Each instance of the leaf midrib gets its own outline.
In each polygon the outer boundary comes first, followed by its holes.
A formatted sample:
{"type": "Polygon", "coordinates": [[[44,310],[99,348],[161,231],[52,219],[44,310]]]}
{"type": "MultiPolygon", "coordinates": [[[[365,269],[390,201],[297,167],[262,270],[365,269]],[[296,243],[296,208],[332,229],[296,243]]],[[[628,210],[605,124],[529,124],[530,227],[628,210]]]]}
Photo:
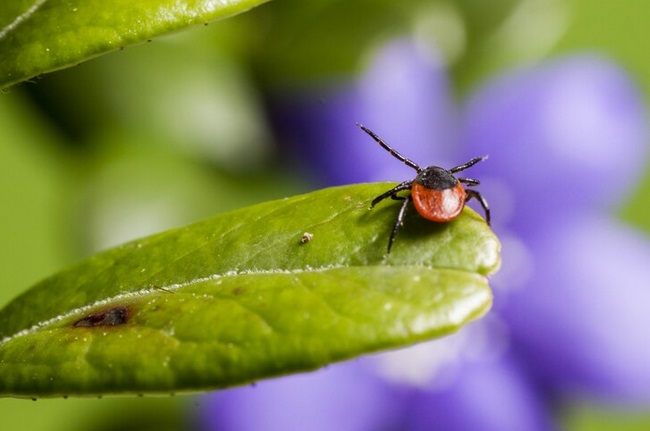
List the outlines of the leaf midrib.
{"type": "MultiPolygon", "coordinates": [[[[340,269],[370,268],[370,266],[357,265],[353,266],[345,265],[329,265],[316,268],[309,267],[284,270],[273,269],[269,270],[260,269],[237,271],[229,271],[219,274],[213,274],[207,277],[198,278],[182,283],[175,283],[165,286],[158,286],[124,292],[80,306],[70,311],[36,323],[30,327],[22,329],[11,335],[5,336],[0,342],[0,347],[16,338],[29,335],[48,326],[72,317],[121,300],[126,300],[164,291],[174,292],[185,287],[222,278],[252,275],[275,275],[279,274],[290,275],[297,275],[307,273],[314,273],[340,269]]],[[[423,265],[407,265],[427,270],[440,271],[450,271],[459,272],[481,277],[486,276],[464,269],[445,267],[431,267],[423,265]]],[[[371,289],[365,286],[360,286],[365,289],[371,289]]],[[[386,267],[381,265],[377,267],[386,267]]]]}
{"type": "Polygon", "coordinates": [[[25,12],[19,15],[10,23],[6,26],[0,30],[0,41],[7,37],[8,34],[10,33],[31,16],[49,0],[36,0],[33,5],[28,8],[25,12]]]}

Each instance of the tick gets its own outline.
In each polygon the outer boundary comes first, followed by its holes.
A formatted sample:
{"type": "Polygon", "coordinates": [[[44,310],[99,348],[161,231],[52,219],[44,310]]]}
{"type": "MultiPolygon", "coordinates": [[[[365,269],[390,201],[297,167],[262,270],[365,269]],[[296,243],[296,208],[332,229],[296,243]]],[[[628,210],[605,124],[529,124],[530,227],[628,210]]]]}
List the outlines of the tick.
{"type": "Polygon", "coordinates": [[[455,174],[471,167],[487,158],[487,156],[474,158],[464,164],[452,168],[448,170],[437,166],[429,166],[422,169],[418,164],[403,156],[391,147],[373,132],[360,124],[356,124],[393,156],[416,171],[417,175],[413,180],[405,181],[375,198],[371,203],[371,208],[386,198],[403,201],[389,239],[387,250],[389,255],[398,230],[403,224],[404,219],[409,202],[413,202],[414,207],[423,218],[436,222],[447,222],[456,218],[461,212],[467,201],[473,198],[477,200],[484,210],[486,223],[490,225],[490,210],[487,202],[478,191],[466,188],[476,186],[481,183],[476,179],[456,177],[455,174]],[[397,194],[406,190],[411,191],[407,197],[397,194]]]}

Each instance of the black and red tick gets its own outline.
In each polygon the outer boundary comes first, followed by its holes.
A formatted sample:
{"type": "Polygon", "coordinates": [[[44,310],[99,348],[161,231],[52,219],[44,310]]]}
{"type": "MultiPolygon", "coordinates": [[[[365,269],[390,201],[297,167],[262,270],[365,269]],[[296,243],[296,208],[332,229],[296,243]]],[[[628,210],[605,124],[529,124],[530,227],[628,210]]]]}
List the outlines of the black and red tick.
{"type": "Polygon", "coordinates": [[[423,218],[436,222],[447,222],[452,220],[460,214],[467,201],[474,198],[478,201],[484,210],[486,223],[490,225],[490,210],[487,202],[477,190],[464,188],[480,185],[479,181],[475,179],[457,177],[453,174],[469,168],[479,162],[485,160],[487,156],[474,158],[466,163],[448,170],[437,166],[429,166],[424,169],[392,148],[372,131],[360,124],[356,124],[393,156],[408,166],[416,170],[417,174],[413,180],[403,182],[375,198],[371,203],[371,208],[381,201],[387,198],[404,201],[400,209],[388,243],[387,254],[389,254],[398,230],[402,226],[408,203],[412,201],[415,208],[423,218]],[[410,194],[406,196],[401,196],[397,193],[410,189],[410,194]]]}

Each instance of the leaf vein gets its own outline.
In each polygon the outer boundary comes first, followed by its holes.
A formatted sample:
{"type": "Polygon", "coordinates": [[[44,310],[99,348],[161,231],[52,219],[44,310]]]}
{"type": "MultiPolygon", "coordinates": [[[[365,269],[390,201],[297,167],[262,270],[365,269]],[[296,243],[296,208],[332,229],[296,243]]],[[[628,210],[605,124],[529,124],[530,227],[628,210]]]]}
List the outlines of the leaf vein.
{"type": "Polygon", "coordinates": [[[16,28],[24,21],[32,15],[49,0],[36,0],[36,2],[26,11],[22,14],[18,15],[14,20],[6,26],[0,30],[0,40],[4,39],[8,34],[16,28]]]}

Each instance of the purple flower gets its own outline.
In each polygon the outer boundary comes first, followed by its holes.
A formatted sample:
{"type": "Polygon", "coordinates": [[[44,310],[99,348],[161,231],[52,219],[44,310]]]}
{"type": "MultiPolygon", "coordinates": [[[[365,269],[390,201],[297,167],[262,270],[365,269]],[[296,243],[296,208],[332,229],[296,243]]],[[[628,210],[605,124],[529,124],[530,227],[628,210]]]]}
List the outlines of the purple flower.
{"type": "Polygon", "coordinates": [[[468,101],[461,138],[464,157],[479,153],[491,153],[490,162],[475,166],[471,173],[483,178],[485,183],[509,191],[507,211],[495,211],[496,220],[506,224],[519,226],[522,234],[529,235],[531,222],[556,224],[557,218],[589,208],[602,209],[620,203],[637,180],[645,164],[647,133],[645,126],[645,110],[634,87],[628,77],[615,65],[597,57],[580,55],[545,65],[536,69],[519,71],[496,80],[478,92],[468,101]],[[539,211],[544,205],[548,211],[539,211]]]}
{"type": "Polygon", "coordinates": [[[313,373],[261,382],[255,386],[218,392],[205,398],[202,419],[206,429],[233,430],[278,429],[399,430],[550,430],[555,428],[553,405],[572,397],[630,405],[650,403],[650,340],[645,329],[650,323],[646,308],[650,301],[650,240],[616,221],[607,211],[623,200],[640,176],[647,151],[646,111],[631,80],[615,65],[597,56],[577,56],[510,73],[490,82],[471,96],[462,109],[455,108],[445,72],[435,58],[425,57],[408,41],[396,41],[383,48],[357,82],[329,86],[283,99],[275,111],[278,128],[313,179],[324,184],[382,180],[400,181],[413,177],[413,171],[392,159],[353,124],[358,121],[371,128],[398,150],[421,165],[434,164],[449,168],[477,155],[490,154],[489,160],[472,168],[470,177],[482,179],[480,189],[491,204],[495,229],[503,241],[503,268],[494,278],[495,308],[487,317],[446,338],[399,351],[362,358],[313,373]]]}
{"type": "Polygon", "coordinates": [[[528,241],[535,268],[534,277],[525,288],[513,291],[504,300],[502,311],[511,329],[517,355],[530,367],[541,384],[550,392],[566,396],[590,397],[617,404],[647,404],[650,400],[650,337],[646,329],[650,321],[647,310],[650,299],[650,265],[650,243],[647,238],[601,214],[584,211],[564,221],[554,229],[547,229],[547,236],[536,235],[528,241]]]}

